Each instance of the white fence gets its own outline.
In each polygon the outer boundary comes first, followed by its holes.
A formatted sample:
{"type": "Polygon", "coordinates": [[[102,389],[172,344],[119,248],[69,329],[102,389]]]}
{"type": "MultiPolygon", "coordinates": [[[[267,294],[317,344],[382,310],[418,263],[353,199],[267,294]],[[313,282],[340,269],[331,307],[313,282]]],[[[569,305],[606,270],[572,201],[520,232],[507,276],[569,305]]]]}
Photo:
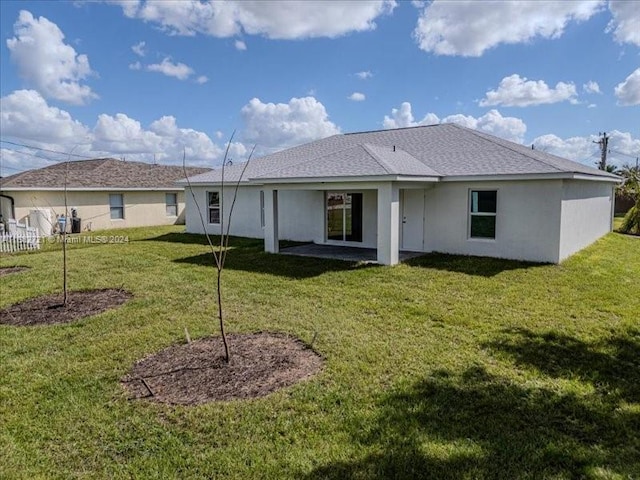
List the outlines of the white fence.
{"type": "Polygon", "coordinates": [[[14,220],[10,220],[7,222],[8,232],[5,232],[4,229],[0,229],[0,253],[10,253],[27,250],[38,250],[40,247],[40,238],[37,229],[29,227],[27,225],[18,223],[14,220]]]}

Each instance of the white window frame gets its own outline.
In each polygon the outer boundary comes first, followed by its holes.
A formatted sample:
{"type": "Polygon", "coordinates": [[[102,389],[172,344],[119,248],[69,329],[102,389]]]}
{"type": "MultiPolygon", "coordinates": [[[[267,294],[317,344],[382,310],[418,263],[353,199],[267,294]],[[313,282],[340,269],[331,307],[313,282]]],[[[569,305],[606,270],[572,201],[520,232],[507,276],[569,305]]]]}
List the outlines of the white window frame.
{"type": "Polygon", "coordinates": [[[110,220],[125,220],[125,211],[124,194],[120,193],[110,193],[109,196],[110,220]],[[114,203],[112,200],[118,198],[118,196],[120,200],[119,204],[114,203]],[[119,211],[120,215],[114,217],[114,211],[119,211]]]}
{"type": "Polygon", "coordinates": [[[469,189],[468,198],[468,223],[467,236],[468,240],[494,242],[497,237],[497,214],[499,207],[499,192],[497,188],[475,188],[469,189]],[[496,205],[495,212],[473,212],[473,192],[495,192],[496,196],[496,205]],[[482,216],[491,217],[495,217],[494,237],[484,237],[472,236],[472,217],[481,217],[482,216]]]}
{"type": "Polygon", "coordinates": [[[221,207],[221,192],[216,190],[212,191],[207,191],[206,194],[207,216],[208,222],[209,224],[220,225],[221,207]],[[211,222],[211,213],[216,210],[218,211],[218,222],[211,222]],[[217,206],[211,204],[211,194],[217,194],[218,200],[217,206]]]}
{"type": "Polygon", "coordinates": [[[176,193],[165,193],[166,216],[169,217],[177,217],[178,215],[178,194],[176,193]],[[170,213],[169,210],[171,208],[175,209],[175,213],[170,213]],[[169,199],[170,195],[174,201],[170,203],[169,199]]]}

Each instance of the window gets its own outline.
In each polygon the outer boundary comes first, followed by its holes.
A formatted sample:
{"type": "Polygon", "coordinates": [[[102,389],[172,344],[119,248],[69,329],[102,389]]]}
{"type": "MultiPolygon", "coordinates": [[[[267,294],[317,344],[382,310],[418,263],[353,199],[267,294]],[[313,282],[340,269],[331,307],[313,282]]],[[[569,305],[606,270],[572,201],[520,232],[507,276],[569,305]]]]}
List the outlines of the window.
{"type": "Polygon", "coordinates": [[[165,193],[166,205],[166,215],[171,216],[178,217],[178,210],[177,193],[165,193]]]}
{"type": "Polygon", "coordinates": [[[260,190],[260,207],[261,223],[261,227],[264,228],[265,226],[265,202],[264,204],[265,199],[264,195],[264,191],[260,190]]]}
{"type": "Polygon", "coordinates": [[[220,196],[219,192],[207,192],[208,199],[209,219],[209,224],[220,224],[220,196]]]}
{"type": "Polygon", "coordinates": [[[109,197],[110,211],[110,215],[111,219],[124,219],[124,207],[123,194],[110,194],[109,197]]]}
{"type": "Polygon", "coordinates": [[[331,240],[357,242],[362,242],[362,213],[363,197],[362,193],[351,193],[327,192],[326,201],[327,225],[327,239],[331,240]]]}
{"type": "Polygon", "coordinates": [[[470,238],[476,238],[495,239],[496,233],[497,192],[496,190],[488,191],[480,191],[472,190],[470,193],[470,238]]]}

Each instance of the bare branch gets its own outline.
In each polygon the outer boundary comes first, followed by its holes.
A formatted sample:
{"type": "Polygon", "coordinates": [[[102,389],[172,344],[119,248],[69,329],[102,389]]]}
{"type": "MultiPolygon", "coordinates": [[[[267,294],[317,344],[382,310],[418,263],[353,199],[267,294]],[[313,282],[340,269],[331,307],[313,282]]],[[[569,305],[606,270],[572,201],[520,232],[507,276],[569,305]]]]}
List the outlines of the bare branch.
{"type": "Polygon", "coordinates": [[[190,192],[200,218],[203,231],[216,261],[218,265],[218,261],[214,245],[209,234],[208,234],[205,223],[204,218],[200,209],[199,204],[196,197],[190,181],[188,173],[186,169],[186,152],[183,147],[183,159],[182,163],[183,169],[183,174],[185,175],[190,192]]]}
{"type": "Polygon", "coordinates": [[[230,229],[233,210],[235,205],[238,191],[242,180],[252,158],[256,148],[255,143],[247,159],[234,187],[234,192],[231,207],[229,213],[229,220],[227,224],[227,229],[225,235],[225,241],[224,250],[222,254],[222,258],[221,262],[223,269],[228,250],[228,246],[230,229]]]}
{"type": "Polygon", "coordinates": [[[224,234],[225,230],[224,229],[224,196],[225,174],[225,167],[227,163],[230,147],[236,132],[236,130],[234,130],[231,135],[228,142],[226,147],[225,152],[223,159],[221,173],[221,190],[219,198],[220,204],[220,233],[219,254],[220,258],[217,259],[218,269],[221,270],[223,266],[222,258],[223,254],[223,248],[225,247],[224,234]]]}

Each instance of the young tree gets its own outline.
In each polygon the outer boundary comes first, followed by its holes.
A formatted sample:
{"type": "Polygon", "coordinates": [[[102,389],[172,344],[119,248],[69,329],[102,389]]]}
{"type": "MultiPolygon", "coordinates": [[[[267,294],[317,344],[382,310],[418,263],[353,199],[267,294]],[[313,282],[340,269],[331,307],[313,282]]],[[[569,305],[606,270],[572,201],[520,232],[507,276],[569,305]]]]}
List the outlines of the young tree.
{"type": "Polygon", "coordinates": [[[225,229],[224,199],[225,177],[225,167],[230,163],[228,159],[229,149],[236,131],[234,131],[230,138],[226,148],[221,169],[221,177],[219,202],[220,206],[220,233],[219,240],[215,246],[207,230],[205,221],[197,199],[192,187],[186,168],[186,154],[183,150],[183,171],[206,238],[211,251],[216,269],[216,291],[218,311],[218,321],[225,354],[224,359],[227,364],[230,360],[230,352],[225,330],[222,299],[222,274],[228,250],[229,237],[232,215],[236,200],[240,184],[253,155],[256,146],[253,147],[235,183],[234,189],[225,229]]]}
{"type": "Polygon", "coordinates": [[[67,263],[67,249],[66,234],[69,222],[68,209],[68,200],[67,189],[69,165],[70,160],[69,158],[65,165],[64,186],[64,225],[61,225],[62,250],[63,252],[63,302],[62,306],[66,307],[68,303],[68,284],[67,280],[68,276],[67,263]]]}

